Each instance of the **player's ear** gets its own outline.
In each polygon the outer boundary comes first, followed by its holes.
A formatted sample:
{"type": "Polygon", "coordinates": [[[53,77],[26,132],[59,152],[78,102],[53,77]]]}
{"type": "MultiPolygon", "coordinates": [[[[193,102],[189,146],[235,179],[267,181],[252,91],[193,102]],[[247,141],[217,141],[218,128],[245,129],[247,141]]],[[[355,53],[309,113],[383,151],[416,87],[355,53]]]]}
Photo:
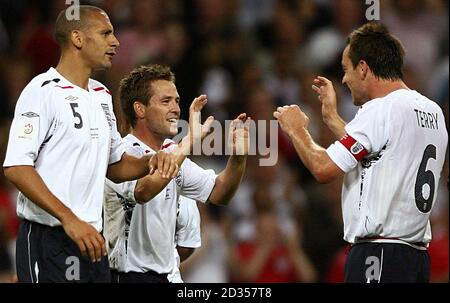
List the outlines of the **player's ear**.
{"type": "Polygon", "coordinates": [[[146,110],[144,105],[140,102],[139,101],[135,101],[133,104],[133,107],[137,118],[144,118],[145,116],[145,110],[146,110]]]}
{"type": "Polygon", "coordinates": [[[360,76],[361,80],[365,80],[370,69],[366,61],[362,60],[360,60],[357,67],[357,70],[360,76]]]}
{"type": "Polygon", "coordinates": [[[73,30],[70,34],[70,40],[74,46],[78,49],[81,49],[83,44],[84,38],[82,32],[78,30],[73,30]]]}

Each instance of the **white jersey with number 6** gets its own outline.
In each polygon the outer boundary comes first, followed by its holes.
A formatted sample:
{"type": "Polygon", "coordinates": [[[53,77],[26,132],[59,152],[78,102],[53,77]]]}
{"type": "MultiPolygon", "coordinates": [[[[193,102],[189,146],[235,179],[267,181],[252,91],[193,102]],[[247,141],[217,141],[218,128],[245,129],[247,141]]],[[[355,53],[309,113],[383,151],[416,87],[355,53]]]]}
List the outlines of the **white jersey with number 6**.
{"type": "Polygon", "coordinates": [[[444,116],[440,107],[434,102],[413,90],[400,89],[391,93],[384,97],[372,100],[362,106],[353,120],[346,125],[346,136],[329,147],[326,152],[336,164],[345,172],[342,194],[342,207],[344,222],[344,239],[351,243],[371,239],[380,242],[396,242],[409,244],[419,248],[413,244],[421,243],[428,244],[431,240],[431,228],[429,219],[436,197],[438,184],[445,159],[448,137],[444,116]]]}

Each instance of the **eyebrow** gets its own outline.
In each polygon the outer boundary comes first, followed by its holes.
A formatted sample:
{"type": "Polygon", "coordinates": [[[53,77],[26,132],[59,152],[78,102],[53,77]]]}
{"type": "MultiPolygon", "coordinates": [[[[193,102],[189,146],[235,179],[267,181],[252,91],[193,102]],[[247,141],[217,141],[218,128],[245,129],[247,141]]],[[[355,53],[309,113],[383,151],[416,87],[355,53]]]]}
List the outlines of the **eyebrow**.
{"type": "MultiPolygon", "coordinates": [[[[161,98],[162,100],[167,99],[172,99],[173,97],[169,95],[163,95],[161,98]]],[[[180,100],[180,97],[178,96],[174,98],[176,99],[174,100],[180,100]]]]}

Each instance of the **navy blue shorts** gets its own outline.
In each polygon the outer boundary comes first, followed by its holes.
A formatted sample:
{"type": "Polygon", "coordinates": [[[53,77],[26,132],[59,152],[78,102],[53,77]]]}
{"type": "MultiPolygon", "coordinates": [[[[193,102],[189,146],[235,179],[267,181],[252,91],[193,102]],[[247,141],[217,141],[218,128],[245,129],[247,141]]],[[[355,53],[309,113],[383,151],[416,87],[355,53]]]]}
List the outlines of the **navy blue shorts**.
{"type": "Polygon", "coordinates": [[[427,250],[420,250],[405,244],[389,243],[375,243],[360,243],[352,246],[349,252],[345,266],[345,282],[354,283],[428,283],[430,278],[430,259],[427,250]]]}
{"type": "Polygon", "coordinates": [[[109,265],[107,256],[103,256],[100,262],[92,263],[88,257],[82,256],[79,248],[74,241],[69,238],[62,227],[52,227],[24,220],[21,223],[16,242],[16,264],[18,279],[22,283],[54,282],[65,283],[91,282],[110,283],[110,278],[109,265]]]}

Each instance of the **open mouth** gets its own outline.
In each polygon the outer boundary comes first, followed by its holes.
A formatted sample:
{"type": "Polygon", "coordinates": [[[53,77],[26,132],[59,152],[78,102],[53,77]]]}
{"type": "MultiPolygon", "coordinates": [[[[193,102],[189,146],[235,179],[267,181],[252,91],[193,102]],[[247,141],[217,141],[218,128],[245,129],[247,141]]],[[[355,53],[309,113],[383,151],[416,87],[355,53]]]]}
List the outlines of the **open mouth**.
{"type": "Polygon", "coordinates": [[[178,123],[178,120],[180,119],[176,118],[172,118],[167,120],[168,121],[171,123],[178,123]]]}

